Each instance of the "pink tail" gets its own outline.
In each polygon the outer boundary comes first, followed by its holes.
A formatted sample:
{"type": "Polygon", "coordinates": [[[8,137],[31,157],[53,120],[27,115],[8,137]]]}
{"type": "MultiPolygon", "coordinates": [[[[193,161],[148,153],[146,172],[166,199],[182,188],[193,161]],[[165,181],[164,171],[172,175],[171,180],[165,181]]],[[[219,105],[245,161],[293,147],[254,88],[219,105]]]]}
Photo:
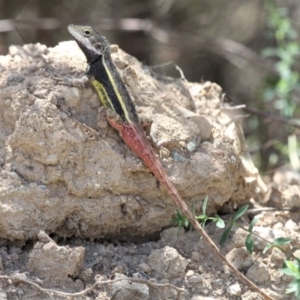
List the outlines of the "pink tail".
{"type": "Polygon", "coordinates": [[[122,138],[127,145],[145,164],[153,173],[159,181],[164,187],[176,203],[177,205],[181,206],[182,199],[175,187],[168,177],[160,162],[156,156],[153,150],[151,145],[147,139],[144,132],[139,127],[134,124],[119,124],[111,119],[107,119],[111,126],[118,130],[122,138]]]}

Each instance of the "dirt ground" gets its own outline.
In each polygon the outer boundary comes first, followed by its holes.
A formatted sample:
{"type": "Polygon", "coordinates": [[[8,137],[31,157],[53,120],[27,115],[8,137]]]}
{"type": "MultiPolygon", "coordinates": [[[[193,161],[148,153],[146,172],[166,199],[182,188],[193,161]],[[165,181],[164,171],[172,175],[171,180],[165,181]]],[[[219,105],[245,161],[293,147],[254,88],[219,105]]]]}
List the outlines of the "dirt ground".
{"type": "MultiPolygon", "coordinates": [[[[90,87],[74,87],[60,84],[56,77],[78,77],[83,74],[86,67],[85,59],[74,42],[65,42],[52,49],[39,45],[11,46],[9,55],[0,57],[0,110],[0,165],[0,299],[166,299],[248,299],[262,299],[235,277],[195,232],[180,230],[172,226],[171,219],[177,209],[152,175],[124,144],[116,132],[109,127],[101,112],[99,101],[90,87]]],[[[285,251],[295,257],[300,257],[299,215],[297,211],[279,211],[284,207],[300,207],[300,176],[287,168],[278,171],[273,178],[261,178],[248,153],[239,120],[241,112],[223,103],[224,96],[220,87],[212,83],[190,83],[182,78],[174,79],[159,75],[113,45],[112,50],[114,61],[135,103],[140,118],[151,122],[147,134],[169,175],[190,208],[194,206],[196,214],[200,214],[203,198],[208,195],[208,213],[222,213],[225,220],[230,218],[236,209],[247,202],[253,208],[275,207],[278,211],[254,211],[244,216],[242,226],[246,227],[256,215],[259,219],[254,232],[270,241],[280,237],[290,237],[292,241],[285,251]]],[[[278,248],[262,254],[267,241],[256,238],[254,254],[248,255],[245,246],[246,231],[236,228],[221,251],[233,265],[274,299],[296,299],[284,292],[291,278],[278,271],[286,257],[278,248]]],[[[215,242],[219,241],[222,232],[211,223],[205,229],[215,242]]]]}
{"type": "MultiPolygon", "coordinates": [[[[87,241],[79,238],[57,239],[57,244],[45,234],[39,234],[40,241],[29,241],[24,243],[1,240],[1,262],[0,266],[1,274],[9,274],[24,279],[31,280],[45,288],[49,288],[70,293],[80,292],[92,285],[96,281],[123,278],[134,278],[161,284],[172,284],[177,287],[186,289],[179,299],[197,299],[261,299],[259,295],[252,291],[235,277],[220,261],[200,238],[197,233],[180,231],[176,228],[170,228],[162,231],[159,237],[143,243],[129,243],[110,240],[87,241]]],[[[238,269],[275,299],[297,299],[290,295],[285,295],[284,291],[291,278],[279,272],[286,255],[277,249],[273,249],[265,254],[261,252],[267,243],[255,238],[255,254],[249,255],[244,246],[246,234],[243,230],[237,228],[231,236],[228,244],[221,248],[222,252],[238,269]]],[[[170,286],[150,286],[144,283],[134,283],[130,281],[121,281],[112,283],[100,284],[83,296],[78,296],[73,299],[177,299],[178,291],[170,286]]],[[[289,237],[293,239],[291,249],[295,256],[299,256],[299,213],[274,212],[270,213],[259,213],[260,220],[255,231],[265,238],[272,240],[277,237],[289,237]]],[[[9,280],[0,280],[1,299],[63,299],[67,297],[40,291],[30,285],[9,280]]],[[[217,243],[220,237],[220,231],[210,224],[207,227],[207,231],[217,243]]],[[[287,186],[286,194],[294,192],[287,186]]],[[[297,197],[294,193],[289,197],[297,197]]]]}

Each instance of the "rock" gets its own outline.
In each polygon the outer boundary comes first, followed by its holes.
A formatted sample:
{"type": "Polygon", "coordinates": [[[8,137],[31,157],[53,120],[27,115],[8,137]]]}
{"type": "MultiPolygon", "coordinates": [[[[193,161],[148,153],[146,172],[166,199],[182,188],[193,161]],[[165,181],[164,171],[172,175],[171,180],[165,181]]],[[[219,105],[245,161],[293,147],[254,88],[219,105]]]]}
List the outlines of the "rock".
{"type": "Polygon", "coordinates": [[[247,292],[241,296],[241,299],[244,300],[264,300],[258,293],[252,292],[248,291],[250,292],[247,292]]]}
{"type": "Polygon", "coordinates": [[[70,248],[67,246],[58,246],[54,241],[49,238],[45,240],[46,235],[43,233],[39,234],[40,241],[35,244],[33,249],[29,256],[29,259],[27,265],[28,269],[36,276],[50,282],[55,285],[62,284],[67,281],[69,282],[70,278],[75,278],[80,272],[83,265],[84,255],[85,251],[83,247],[78,247],[70,248]]]}
{"type": "Polygon", "coordinates": [[[3,269],[2,259],[0,255],[0,275],[2,273],[3,269]]]}
{"type": "MultiPolygon", "coordinates": [[[[130,282],[130,280],[121,280],[123,281],[119,281],[112,284],[112,296],[111,298],[115,300],[138,300],[143,299],[147,300],[150,299],[149,287],[145,284],[139,284],[134,282],[130,282]]],[[[128,278],[124,275],[116,273],[115,275],[115,279],[128,278]]]]}
{"type": "Polygon", "coordinates": [[[298,229],[299,227],[297,223],[290,219],[284,224],[284,228],[290,231],[293,231],[298,229]]]}
{"type": "Polygon", "coordinates": [[[272,248],[274,249],[271,249],[271,253],[269,257],[270,261],[275,265],[273,266],[281,267],[283,262],[286,257],[284,253],[280,250],[276,248],[272,248]]]}
{"type": "MultiPolygon", "coordinates": [[[[246,269],[253,263],[253,259],[252,257],[247,251],[246,247],[241,247],[243,248],[235,248],[230,251],[226,256],[227,260],[233,264],[237,269],[241,271],[241,270],[246,269]]],[[[226,270],[228,270],[228,268],[226,265],[226,270]]]]}
{"type": "Polygon", "coordinates": [[[151,269],[149,265],[145,263],[142,263],[138,265],[138,269],[143,272],[147,273],[151,273],[152,270],[151,269]]]}
{"type": "MultiPolygon", "coordinates": [[[[164,189],[158,186],[152,174],[124,143],[117,132],[110,128],[100,112],[100,102],[95,91],[90,88],[66,86],[52,79],[60,74],[68,78],[78,77],[84,74],[87,64],[83,54],[74,42],[64,42],[51,49],[39,44],[14,47],[14,51],[5,56],[0,56],[1,73],[0,88],[0,163],[0,209],[3,213],[0,219],[0,237],[12,240],[28,240],[37,238],[40,229],[63,237],[79,236],[84,239],[110,237],[126,238],[143,237],[157,232],[169,225],[176,207],[164,189]],[[98,134],[105,133],[100,139],[98,134]],[[22,57],[18,62],[15,57],[22,57]]],[[[223,99],[222,89],[216,83],[186,83],[192,92],[192,99],[195,109],[191,109],[191,94],[186,92],[186,86],[178,85],[177,79],[165,81],[151,75],[141,63],[118,48],[112,55],[113,61],[122,61],[119,71],[130,93],[139,94],[133,100],[141,117],[148,117],[152,121],[149,136],[153,144],[160,146],[160,153],[168,153],[159,158],[188,206],[201,207],[203,197],[208,194],[210,212],[216,211],[224,204],[230,202],[237,205],[266,194],[266,187],[261,180],[257,169],[253,164],[246,149],[243,133],[238,122],[223,111],[222,103],[223,99]]]]}
{"type": "MultiPolygon", "coordinates": [[[[282,229],[276,229],[266,228],[268,227],[255,226],[253,230],[253,232],[254,232],[266,240],[271,241],[272,241],[277,238],[286,236],[286,234],[282,229]]],[[[265,247],[267,244],[268,243],[258,238],[254,238],[254,242],[255,246],[258,250],[263,251],[265,247]]],[[[277,223],[276,226],[278,228],[280,225],[280,223],[277,223]]],[[[283,245],[286,247],[289,245],[283,245]]]]}
{"type": "Polygon", "coordinates": [[[271,192],[269,205],[271,206],[280,207],[299,207],[300,205],[300,187],[299,185],[295,185],[279,184],[273,183],[271,192]]]}
{"type": "Polygon", "coordinates": [[[194,275],[196,273],[192,270],[188,270],[186,274],[186,277],[190,277],[194,275]]]}
{"type": "MultiPolygon", "coordinates": [[[[300,259],[300,249],[298,249],[293,252],[293,256],[298,259],[300,259]]],[[[1,268],[1,263],[0,265],[0,270],[1,268]]]]}
{"type": "Polygon", "coordinates": [[[147,259],[148,264],[152,269],[155,276],[161,279],[164,278],[164,279],[179,278],[184,278],[186,268],[188,264],[187,260],[178,253],[176,249],[167,246],[162,249],[155,250],[151,252],[147,259]]]}
{"type": "Polygon", "coordinates": [[[183,230],[178,230],[178,228],[173,227],[164,230],[160,233],[161,239],[164,245],[172,247],[176,249],[180,249],[185,252],[190,253],[196,249],[201,249],[207,246],[205,244],[200,238],[199,240],[199,235],[196,231],[192,231],[188,234],[183,230]]]}
{"type": "Polygon", "coordinates": [[[228,286],[226,290],[229,295],[234,296],[240,296],[241,294],[241,288],[239,284],[240,283],[235,283],[233,284],[229,286],[228,286]]]}
{"type": "Polygon", "coordinates": [[[124,273],[124,269],[123,266],[119,265],[117,265],[117,267],[116,265],[112,271],[112,274],[119,273],[119,274],[123,274],[124,273]]]}
{"type": "Polygon", "coordinates": [[[214,297],[208,297],[201,295],[192,295],[194,296],[190,299],[193,300],[216,300],[216,298],[214,297]]]}
{"type": "Polygon", "coordinates": [[[94,273],[92,269],[93,268],[83,268],[82,270],[81,268],[80,275],[79,273],[78,278],[82,280],[86,284],[92,284],[94,281],[95,274],[94,273]]]}
{"type": "Polygon", "coordinates": [[[7,293],[4,291],[0,291],[0,300],[7,300],[8,298],[7,297],[7,293]]]}
{"type": "Polygon", "coordinates": [[[276,170],[276,171],[274,174],[273,179],[274,183],[279,184],[277,185],[282,185],[283,183],[289,185],[300,185],[300,175],[298,171],[289,169],[287,169],[292,167],[290,166],[286,167],[282,167],[276,170]]]}
{"type": "Polygon", "coordinates": [[[266,291],[267,293],[272,299],[277,300],[283,300],[284,298],[284,296],[280,295],[274,291],[273,291],[269,289],[266,291]]]}
{"type": "Polygon", "coordinates": [[[266,282],[270,280],[270,277],[267,266],[264,263],[260,262],[257,264],[253,264],[248,270],[246,274],[246,275],[250,280],[255,282],[258,283],[262,283],[266,282]]]}
{"type": "Polygon", "coordinates": [[[245,246],[245,240],[248,234],[246,231],[240,228],[234,228],[231,233],[230,236],[229,243],[224,246],[229,248],[227,249],[231,251],[234,248],[241,248],[245,246]]]}
{"type": "Polygon", "coordinates": [[[193,251],[191,255],[191,259],[197,262],[200,261],[201,257],[201,254],[197,251],[193,251]]]}
{"type": "Polygon", "coordinates": [[[194,274],[196,275],[193,275],[189,277],[188,278],[188,282],[191,284],[198,284],[203,282],[203,278],[198,274],[194,274]]]}

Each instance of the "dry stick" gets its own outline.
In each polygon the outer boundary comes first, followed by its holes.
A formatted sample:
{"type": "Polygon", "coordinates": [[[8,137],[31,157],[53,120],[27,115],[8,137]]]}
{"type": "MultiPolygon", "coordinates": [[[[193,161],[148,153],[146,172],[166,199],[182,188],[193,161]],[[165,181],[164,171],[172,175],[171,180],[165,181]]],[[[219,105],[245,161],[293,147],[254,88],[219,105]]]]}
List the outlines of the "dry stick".
{"type": "MultiPolygon", "coordinates": [[[[241,104],[243,105],[240,105],[232,107],[226,107],[227,110],[231,109],[235,109],[239,108],[243,109],[248,112],[252,114],[254,114],[262,118],[281,123],[300,129],[300,123],[298,122],[294,119],[290,119],[284,118],[280,116],[264,111],[258,109],[247,105],[241,104]]],[[[226,95],[226,99],[227,98],[236,105],[240,102],[236,100],[231,96],[226,95]]]]}
{"type": "MultiPolygon", "coordinates": [[[[254,290],[256,291],[267,300],[271,300],[273,299],[264,292],[234,267],[222,254],[219,249],[209,236],[205,231],[199,224],[197,220],[195,219],[193,214],[191,213],[186,204],[179,195],[174,195],[176,194],[172,193],[172,199],[175,203],[176,205],[183,213],[189,220],[196,230],[206,241],[213,250],[221,259],[233,272],[238,277],[254,290]]],[[[176,68],[180,73],[182,79],[185,79],[183,72],[178,66],[175,66],[176,68]]],[[[192,95],[190,94],[190,95],[192,99],[192,95]]]]}
{"type": "Polygon", "coordinates": [[[266,212],[283,211],[288,211],[293,213],[294,212],[298,212],[300,211],[300,207],[283,207],[279,208],[275,207],[264,207],[260,208],[256,208],[250,209],[245,212],[245,214],[257,214],[262,212],[266,212]]]}
{"type": "MultiPolygon", "coordinates": [[[[196,230],[206,241],[209,245],[214,251],[221,259],[233,272],[238,277],[254,290],[256,291],[267,300],[271,300],[273,299],[264,292],[234,267],[222,254],[219,249],[209,236],[205,231],[199,224],[197,220],[195,219],[193,214],[191,213],[186,204],[181,198],[180,196],[178,197],[171,197],[177,206],[189,220],[196,230]]],[[[176,68],[180,73],[182,79],[185,79],[183,72],[177,65],[176,68]]],[[[192,97],[191,93],[190,96],[192,97]]]]}
{"type": "Polygon", "coordinates": [[[190,211],[184,201],[177,199],[177,201],[172,197],[175,203],[176,201],[176,206],[180,208],[182,212],[189,220],[196,230],[205,240],[213,250],[218,257],[231,269],[233,273],[243,281],[255,291],[265,298],[267,300],[275,300],[269,296],[246,277],[241,273],[225,258],[216,245],[194,217],[194,216],[190,211]]]}
{"type": "Polygon", "coordinates": [[[111,284],[120,281],[126,280],[134,282],[139,283],[145,284],[151,287],[159,288],[162,287],[169,287],[174,288],[178,293],[177,298],[178,300],[181,294],[181,293],[186,292],[186,290],[182,288],[176,287],[175,285],[168,283],[164,284],[160,284],[152,281],[151,280],[147,280],[136,278],[120,278],[113,280],[100,281],[96,281],[93,285],[85,289],[80,292],[74,293],[69,293],[63,292],[56,290],[51,289],[43,288],[39,285],[29,280],[23,279],[23,278],[8,276],[1,276],[0,274],[0,279],[10,280],[25,283],[34,287],[40,291],[45,293],[58,295],[70,297],[82,296],[89,292],[95,290],[98,285],[111,284]]]}

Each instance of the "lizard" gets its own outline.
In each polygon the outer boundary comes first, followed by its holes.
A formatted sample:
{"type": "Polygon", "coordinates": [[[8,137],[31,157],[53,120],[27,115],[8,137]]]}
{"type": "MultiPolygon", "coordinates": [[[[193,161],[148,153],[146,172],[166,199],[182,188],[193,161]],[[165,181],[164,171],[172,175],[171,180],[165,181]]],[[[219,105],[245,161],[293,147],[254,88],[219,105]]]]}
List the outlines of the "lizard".
{"type": "Polygon", "coordinates": [[[110,45],[107,39],[98,33],[91,27],[87,26],[69,25],[68,30],[75,40],[85,55],[89,66],[86,74],[88,79],[96,91],[102,104],[106,109],[106,117],[109,124],[118,131],[125,144],[136,154],[151,171],[161,184],[167,191],[178,206],[182,199],[174,185],[169,178],[166,172],[162,166],[144,132],[132,100],[112,60],[110,50],[110,45]]]}
{"type": "Polygon", "coordinates": [[[136,154],[151,171],[160,183],[166,190],[176,205],[189,220],[198,233],[202,236],[221,260],[240,278],[253,289],[261,294],[266,299],[273,299],[262,291],[235,268],[222,254],[219,249],[206,232],[200,225],[180,195],[172,182],[169,178],[160,161],[157,157],[141,125],[133,102],[111,57],[109,41],[89,26],[73,25],[69,25],[68,30],[84,54],[88,64],[87,75],[86,79],[91,83],[98,95],[101,102],[105,109],[106,117],[109,124],[118,131],[125,144],[136,154]]]}

